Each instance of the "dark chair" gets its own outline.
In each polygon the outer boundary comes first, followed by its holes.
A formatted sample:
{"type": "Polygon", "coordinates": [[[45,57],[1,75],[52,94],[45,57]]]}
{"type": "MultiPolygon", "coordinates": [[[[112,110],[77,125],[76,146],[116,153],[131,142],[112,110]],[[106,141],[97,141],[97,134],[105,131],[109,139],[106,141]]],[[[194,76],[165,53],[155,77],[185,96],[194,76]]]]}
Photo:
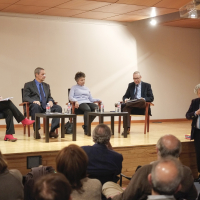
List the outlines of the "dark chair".
{"type": "MultiPolygon", "coordinates": [[[[150,102],[146,102],[146,106],[145,109],[133,108],[137,110],[137,114],[133,114],[135,113],[131,114],[130,117],[130,129],[131,127],[131,116],[134,115],[132,116],[140,115],[138,116],[145,115],[145,119],[144,130],[144,134],[146,134],[146,131],[149,132],[149,123],[150,119],[149,110],[150,106],[154,106],[154,104],[150,102]]],[[[121,130],[120,132],[121,128],[121,116],[119,116],[118,127],[118,131],[120,134],[121,130]]]]}
{"type": "MultiPolygon", "coordinates": [[[[24,118],[25,116],[28,120],[30,118],[30,114],[29,109],[30,103],[28,102],[23,102],[19,104],[19,106],[23,106],[23,110],[24,118]]],[[[26,134],[26,126],[28,129],[28,137],[30,137],[30,125],[25,125],[24,128],[24,134],[26,134]]],[[[24,90],[22,87],[21,91],[22,97],[22,102],[23,100],[23,90],[24,90]]],[[[46,131],[45,129],[45,126],[43,126],[43,131],[44,135],[46,131]]],[[[47,119],[43,118],[43,122],[45,125],[45,120],[47,119]]],[[[58,129],[56,129],[56,133],[58,134],[58,129]]],[[[53,102],[56,104],[57,104],[57,102],[53,102]]]]}

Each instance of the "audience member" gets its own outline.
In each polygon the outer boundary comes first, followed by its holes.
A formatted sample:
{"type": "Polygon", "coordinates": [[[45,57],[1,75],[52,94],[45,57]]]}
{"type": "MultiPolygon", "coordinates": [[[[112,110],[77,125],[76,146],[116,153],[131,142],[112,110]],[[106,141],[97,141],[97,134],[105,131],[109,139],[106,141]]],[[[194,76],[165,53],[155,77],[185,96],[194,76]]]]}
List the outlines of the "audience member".
{"type": "Polygon", "coordinates": [[[152,166],[151,174],[148,175],[148,180],[150,184],[151,186],[152,184],[152,195],[148,195],[148,200],[152,199],[159,200],[163,199],[168,200],[175,200],[174,196],[173,195],[178,191],[181,189],[181,182],[183,174],[183,168],[180,162],[176,159],[171,156],[167,156],[169,157],[163,158],[153,163],[153,168],[152,166]]]}
{"type": "MultiPolygon", "coordinates": [[[[13,142],[17,140],[17,138],[14,138],[13,135],[15,132],[13,120],[13,115],[19,124],[20,122],[24,125],[22,126],[29,125],[30,125],[34,123],[34,120],[30,120],[24,117],[23,115],[13,103],[11,100],[7,100],[9,101],[1,101],[0,104],[0,112],[2,112],[4,114],[6,122],[6,134],[4,138],[5,141],[11,141],[13,142]]],[[[0,100],[4,99],[2,98],[4,97],[0,96],[0,100]]]]}
{"type": "Polygon", "coordinates": [[[86,173],[88,162],[88,158],[86,154],[83,149],[76,145],[72,144],[67,147],[63,148],[58,154],[56,158],[56,161],[57,171],[65,175],[65,176],[69,181],[72,189],[72,193],[71,196],[73,200],[100,200],[101,198],[101,194],[102,186],[99,180],[87,178],[87,176],[86,178],[87,172],[86,173]]]}
{"type": "MultiPolygon", "coordinates": [[[[83,127],[85,135],[87,135],[88,128],[87,125],[87,112],[95,111],[96,110],[94,109],[99,107],[95,104],[93,103],[98,102],[102,102],[98,99],[94,99],[91,95],[90,90],[85,86],[85,74],[82,72],[77,72],[75,75],[75,80],[77,83],[77,84],[71,87],[69,95],[69,100],[75,102],[75,108],[78,109],[78,108],[82,111],[84,112],[84,123],[83,127]]],[[[95,118],[95,116],[92,116],[92,122],[95,118]]]]}
{"type": "Polygon", "coordinates": [[[8,167],[6,161],[5,161],[1,152],[0,150],[0,199],[3,200],[23,200],[24,198],[24,194],[22,181],[22,177],[21,173],[17,170],[16,169],[10,170],[8,170],[8,167]]]}
{"type": "Polygon", "coordinates": [[[42,177],[37,180],[34,187],[34,194],[35,200],[71,200],[70,193],[71,195],[71,187],[69,182],[65,177],[65,176],[59,173],[52,173],[54,174],[49,174],[42,177]]]}
{"type": "Polygon", "coordinates": [[[87,173],[89,174],[89,177],[93,177],[93,176],[99,179],[102,183],[102,184],[108,181],[112,181],[117,182],[118,180],[117,175],[121,173],[122,165],[123,158],[122,155],[114,151],[111,145],[110,141],[111,133],[112,135],[111,130],[107,125],[103,124],[98,124],[95,128],[92,135],[93,135],[93,141],[96,143],[92,146],[82,146],[83,150],[85,151],[88,156],[89,161],[87,169],[87,173]]]}
{"type": "MultiPolygon", "coordinates": [[[[148,176],[151,172],[152,168],[152,164],[150,164],[142,167],[136,171],[125,191],[122,190],[117,184],[110,182],[105,183],[103,186],[103,194],[107,197],[114,197],[111,199],[116,200],[143,200],[147,199],[147,196],[151,194],[152,186],[148,183],[147,178],[148,176]]],[[[171,135],[165,135],[159,139],[156,146],[158,159],[164,158],[168,156],[172,156],[177,159],[178,159],[179,156],[181,152],[181,143],[175,136],[171,135]]],[[[183,171],[183,177],[181,183],[182,186],[180,190],[174,195],[176,199],[180,199],[195,200],[197,197],[197,192],[193,182],[194,178],[193,179],[192,173],[189,167],[182,165],[183,171]]]]}
{"type": "MultiPolygon", "coordinates": [[[[35,119],[35,113],[42,113],[46,112],[46,105],[48,102],[51,108],[51,112],[57,112],[61,113],[62,112],[62,108],[58,105],[56,105],[52,96],[51,95],[50,88],[49,84],[43,82],[45,81],[46,75],[44,70],[45,69],[37,67],[34,72],[35,78],[34,80],[27,83],[26,82],[24,86],[23,97],[23,101],[25,102],[29,102],[30,104],[30,114],[32,119],[35,119]]],[[[49,133],[49,137],[52,138],[57,138],[58,136],[55,132],[55,130],[59,127],[59,123],[60,119],[58,118],[53,118],[52,121],[51,125],[51,129],[49,133]]],[[[38,129],[40,129],[40,123],[39,125],[38,129]]],[[[33,125],[34,130],[35,129],[35,125],[33,125]]]]}

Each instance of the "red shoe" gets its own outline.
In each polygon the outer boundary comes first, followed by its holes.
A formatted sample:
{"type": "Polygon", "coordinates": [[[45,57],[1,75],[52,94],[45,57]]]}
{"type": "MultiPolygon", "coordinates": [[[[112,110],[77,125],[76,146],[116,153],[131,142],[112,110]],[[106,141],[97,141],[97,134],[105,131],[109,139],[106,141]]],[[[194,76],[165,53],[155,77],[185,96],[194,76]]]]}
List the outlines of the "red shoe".
{"type": "Polygon", "coordinates": [[[26,118],[20,122],[24,125],[23,126],[34,124],[33,123],[36,121],[34,120],[30,120],[26,118]]]}
{"type": "Polygon", "coordinates": [[[16,138],[14,138],[12,134],[7,134],[6,136],[5,134],[4,141],[10,141],[14,142],[18,139],[16,138]]]}

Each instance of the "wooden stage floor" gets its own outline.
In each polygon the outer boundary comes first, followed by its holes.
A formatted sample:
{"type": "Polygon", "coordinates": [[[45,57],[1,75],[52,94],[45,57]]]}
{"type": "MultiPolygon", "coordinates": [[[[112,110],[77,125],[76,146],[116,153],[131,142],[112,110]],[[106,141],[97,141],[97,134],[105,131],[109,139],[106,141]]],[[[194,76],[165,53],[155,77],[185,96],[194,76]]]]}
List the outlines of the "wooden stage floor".
{"type": "MultiPolygon", "coordinates": [[[[72,141],[72,135],[65,135],[65,138],[50,139],[50,143],[45,143],[45,137],[43,134],[43,129],[39,130],[42,138],[35,140],[33,136],[33,131],[31,128],[31,136],[25,135],[23,133],[23,128],[16,128],[16,133],[17,134],[13,135],[19,139],[15,142],[6,142],[3,140],[5,135],[5,128],[0,128],[0,148],[3,154],[20,153],[36,152],[45,151],[50,151],[59,150],[64,147],[72,143],[76,144],[80,146],[87,145],[93,145],[92,137],[86,136],[84,135],[82,127],[79,125],[77,128],[77,141],[72,141]]],[[[150,123],[150,132],[146,134],[143,133],[144,125],[143,123],[132,123],[130,135],[125,139],[121,134],[117,133],[118,129],[117,124],[115,124],[115,132],[111,139],[111,144],[115,147],[124,147],[140,145],[149,145],[156,144],[159,138],[163,135],[168,134],[172,134],[179,138],[181,142],[189,142],[185,138],[185,134],[190,134],[190,127],[191,129],[190,121],[185,121],[181,122],[170,122],[154,123],[150,123]]],[[[92,130],[94,129],[95,125],[92,125],[92,130]]],[[[60,134],[60,128],[59,130],[59,136],[60,134]]]]}
{"type": "MultiPolygon", "coordinates": [[[[150,132],[146,134],[143,133],[144,127],[144,123],[132,123],[131,131],[127,138],[123,138],[121,134],[117,133],[117,123],[115,126],[115,132],[111,139],[111,143],[115,151],[116,151],[122,154],[124,159],[123,164],[122,173],[128,176],[132,176],[134,174],[135,170],[138,165],[143,165],[148,164],[153,161],[157,159],[155,145],[160,137],[167,134],[172,134],[179,138],[182,143],[182,153],[180,157],[181,162],[191,168],[194,177],[198,176],[197,175],[196,156],[194,149],[193,141],[187,140],[185,139],[185,135],[190,133],[190,127],[191,129],[190,121],[182,121],[178,122],[170,122],[154,123],[150,123],[150,132]]],[[[55,158],[59,150],[66,146],[70,144],[76,144],[80,146],[87,145],[93,145],[92,137],[86,136],[84,135],[82,127],[79,124],[77,127],[77,141],[72,141],[72,135],[65,135],[65,138],[50,139],[50,143],[45,143],[45,138],[42,132],[43,130],[39,131],[42,137],[43,138],[35,140],[33,136],[33,130],[31,130],[31,137],[23,134],[23,128],[16,128],[16,132],[15,136],[19,139],[15,142],[4,141],[5,128],[0,128],[0,149],[4,155],[4,156],[7,161],[9,168],[16,169],[20,170],[23,175],[28,173],[31,169],[27,169],[27,156],[35,156],[39,155],[42,156],[42,164],[48,166],[52,166],[56,169],[55,158]]],[[[94,129],[95,125],[92,125],[92,130],[94,129]]],[[[60,135],[60,128],[59,133],[60,135]]]]}

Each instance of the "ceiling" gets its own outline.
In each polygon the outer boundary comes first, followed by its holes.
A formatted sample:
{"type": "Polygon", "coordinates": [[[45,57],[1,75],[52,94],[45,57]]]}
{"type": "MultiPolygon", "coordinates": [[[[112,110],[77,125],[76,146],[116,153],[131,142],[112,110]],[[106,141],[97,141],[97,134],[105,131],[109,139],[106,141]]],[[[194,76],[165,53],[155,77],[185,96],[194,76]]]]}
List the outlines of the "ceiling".
{"type": "MultiPolygon", "coordinates": [[[[0,12],[31,14],[41,15],[56,16],[69,17],[82,18],[93,19],[106,20],[127,22],[131,22],[149,18],[153,16],[159,16],[171,13],[177,12],[180,7],[191,1],[192,0],[0,0],[0,12]]],[[[200,20],[194,19],[176,19],[168,22],[162,23],[162,25],[194,28],[200,28],[200,20]]]]}

